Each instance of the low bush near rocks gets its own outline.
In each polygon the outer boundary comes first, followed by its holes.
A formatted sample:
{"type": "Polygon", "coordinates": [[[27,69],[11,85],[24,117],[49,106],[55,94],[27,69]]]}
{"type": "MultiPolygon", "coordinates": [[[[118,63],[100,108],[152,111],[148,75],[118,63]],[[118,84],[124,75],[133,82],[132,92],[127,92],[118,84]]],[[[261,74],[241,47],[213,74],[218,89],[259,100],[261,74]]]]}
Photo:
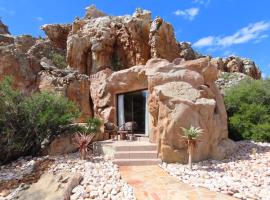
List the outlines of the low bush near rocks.
{"type": "Polygon", "coordinates": [[[67,67],[67,64],[66,59],[64,54],[59,54],[61,53],[52,52],[54,53],[50,53],[49,56],[49,57],[52,61],[58,68],[63,69],[67,67]]]}
{"type": "Polygon", "coordinates": [[[0,84],[0,152],[1,150],[0,159],[0,164],[11,159],[26,154],[34,154],[39,151],[42,141],[60,133],[60,127],[71,123],[75,118],[79,116],[79,111],[77,107],[65,97],[51,93],[37,93],[27,97],[12,88],[12,81],[10,77],[6,77],[0,84]]]}
{"type": "Polygon", "coordinates": [[[270,142],[270,79],[265,80],[248,80],[244,81],[237,85],[227,90],[225,94],[225,102],[228,115],[228,120],[230,137],[235,140],[247,139],[250,140],[266,142],[270,142]]]}

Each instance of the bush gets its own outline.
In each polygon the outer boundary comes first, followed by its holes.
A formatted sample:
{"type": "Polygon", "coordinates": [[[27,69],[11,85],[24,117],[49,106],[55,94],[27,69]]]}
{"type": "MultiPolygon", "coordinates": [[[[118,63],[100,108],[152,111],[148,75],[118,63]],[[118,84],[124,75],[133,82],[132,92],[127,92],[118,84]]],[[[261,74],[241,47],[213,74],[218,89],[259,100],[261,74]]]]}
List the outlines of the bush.
{"type": "Polygon", "coordinates": [[[0,147],[1,153],[0,158],[0,162],[4,162],[10,159],[26,154],[30,153],[34,154],[38,152],[44,139],[49,139],[53,136],[59,134],[61,126],[69,124],[77,117],[80,115],[77,107],[65,97],[51,93],[37,93],[28,97],[22,96],[19,92],[12,89],[11,84],[11,78],[6,78],[0,84],[0,147]]]}
{"type": "Polygon", "coordinates": [[[86,120],[87,125],[87,129],[86,132],[89,133],[98,133],[96,132],[100,131],[101,122],[100,119],[96,118],[90,118],[86,120]]]}
{"type": "Polygon", "coordinates": [[[49,59],[53,60],[52,61],[56,66],[57,67],[61,69],[63,69],[67,67],[67,65],[65,55],[63,55],[59,53],[54,52],[49,54],[49,59]]]}
{"type": "Polygon", "coordinates": [[[246,80],[235,86],[226,91],[225,96],[225,103],[228,115],[228,120],[230,137],[235,140],[247,139],[250,140],[266,142],[270,142],[270,79],[266,80],[246,80]]]}

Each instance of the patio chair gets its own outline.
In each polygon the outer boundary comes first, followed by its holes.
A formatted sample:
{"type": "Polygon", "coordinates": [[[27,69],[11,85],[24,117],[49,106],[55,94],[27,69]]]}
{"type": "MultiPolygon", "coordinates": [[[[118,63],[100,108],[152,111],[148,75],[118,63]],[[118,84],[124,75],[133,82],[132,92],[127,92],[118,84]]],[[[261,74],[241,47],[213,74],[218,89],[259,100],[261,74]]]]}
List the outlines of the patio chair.
{"type": "Polygon", "coordinates": [[[138,129],[137,128],[137,123],[134,121],[130,121],[132,122],[127,122],[120,126],[119,129],[120,138],[124,140],[129,136],[130,136],[131,140],[134,140],[135,139],[134,134],[134,130],[138,129]]]}
{"type": "Polygon", "coordinates": [[[114,139],[113,140],[117,139],[118,134],[117,130],[118,128],[114,123],[110,122],[106,122],[105,124],[104,122],[104,132],[108,134],[110,139],[114,139]]]}

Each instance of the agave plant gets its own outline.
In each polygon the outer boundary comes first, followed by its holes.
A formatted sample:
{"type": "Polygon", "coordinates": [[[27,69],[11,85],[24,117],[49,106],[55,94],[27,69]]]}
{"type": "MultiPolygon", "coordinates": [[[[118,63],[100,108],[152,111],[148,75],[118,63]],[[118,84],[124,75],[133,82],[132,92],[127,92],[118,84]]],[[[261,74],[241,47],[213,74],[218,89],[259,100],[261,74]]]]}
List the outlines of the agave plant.
{"type": "Polygon", "coordinates": [[[80,154],[80,158],[83,160],[87,159],[86,158],[86,156],[89,150],[89,143],[90,145],[93,141],[94,136],[95,138],[95,134],[87,134],[83,133],[85,134],[78,132],[77,133],[76,131],[75,136],[73,140],[74,144],[79,148],[80,154]]]}
{"type": "Polygon", "coordinates": [[[202,129],[198,127],[196,128],[192,126],[188,129],[182,127],[181,129],[183,130],[184,136],[183,134],[182,138],[184,142],[188,147],[187,151],[189,156],[188,161],[188,165],[191,170],[192,168],[192,161],[194,150],[196,147],[198,142],[200,141],[199,138],[203,132],[203,130],[202,129]]]}

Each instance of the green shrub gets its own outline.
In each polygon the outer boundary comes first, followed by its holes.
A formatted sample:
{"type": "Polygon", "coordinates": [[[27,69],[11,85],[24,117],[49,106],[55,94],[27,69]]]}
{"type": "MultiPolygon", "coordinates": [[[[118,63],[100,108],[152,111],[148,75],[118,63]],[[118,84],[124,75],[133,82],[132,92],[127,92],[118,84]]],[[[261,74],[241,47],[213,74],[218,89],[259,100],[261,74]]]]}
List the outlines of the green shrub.
{"type": "Polygon", "coordinates": [[[89,133],[97,133],[100,129],[101,123],[100,119],[93,117],[95,118],[90,118],[86,120],[87,126],[87,130],[85,130],[89,133]]]}
{"type": "Polygon", "coordinates": [[[56,66],[57,67],[61,69],[63,69],[67,67],[67,65],[65,55],[63,55],[59,53],[54,52],[49,54],[49,59],[53,60],[52,61],[56,66]]]}
{"type": "Polygon", "coordinates": [[[99,132],[100,130],[101,125],[102,123],[100,119],[93,117],[95,118],[90,118],[86,119],[85,124],[83,125],[77,125],[76,128],[78,130],[74,132],[79,132],[87,135],[90,134],[95,134],[99,132]]]}
{"type": "Polygon", "coordinates": [[[22,96],[19,92],[12,89],[11,84],[11,78],[6,78],[0,84],[0,147],[1,153],[0,158],[0,162],[4,162],[14,157],[30,153],[34,154],[38,152],[44,139],[49,139],[53,136],[59,134],[60,128],[65,125],[70,124],[75,118],[79,116],[79,112],[77,107],[65,97],[51,93],[37,93],[28,97],[22,96]]]}
{"type": "Polygon", "coordinates": [[[225,96],[225,103],[228,115],[228,120],[230,137],[235,140],[246,139],[257,141],[261,141],[270,142],[270,79],[266,80],[246,80],[235,86],[226,91],[225,96]]]}

